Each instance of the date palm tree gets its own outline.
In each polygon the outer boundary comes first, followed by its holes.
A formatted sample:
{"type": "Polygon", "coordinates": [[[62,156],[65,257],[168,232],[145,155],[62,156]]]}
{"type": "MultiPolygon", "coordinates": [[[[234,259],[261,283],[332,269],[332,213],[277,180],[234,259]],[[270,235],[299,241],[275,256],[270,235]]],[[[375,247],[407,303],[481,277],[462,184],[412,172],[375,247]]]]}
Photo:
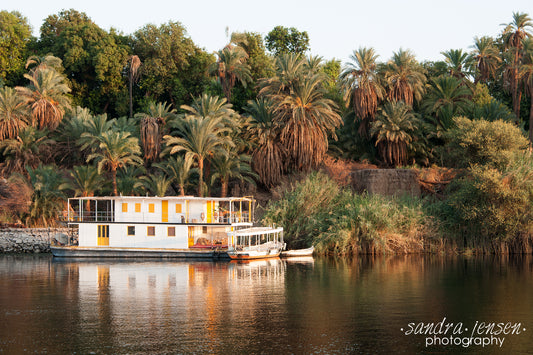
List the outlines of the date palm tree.
{"type": "Polygon", "coordinates": [[[453,124],[453,117],[463,115],[470,111],[472,102],[471,103],[472,92],[461,80],[455,77],[447,75],[442,75],[436,78],[432,78],[430,82],[430,87],[422,104],[422,108],[430,115],[434,115],[439,125],[444,129],[450,128],[453,124]]]}
{"type": "Polygon", "coordinates": [[[259,81],[260,90],[258,95],[264,97],[285,94],[290,94],[291,89],[297,82],[302,80],[306,73],[306,62],[302,59],[300,55],[292,53],[287,53],[276,57],[275,66],[275,75],[269,78],[266,78],[259,81]]]}
{"type": "Polygon", "coordinates": [[[533,144],[533,39],[527,38],[524,42],[524,55],[523,64],[520,70],[519,75],[521,79],[524,84],[526,91],[530,98],[529,126],[529,134],[530,144],[533,144]]]}
{"type": "Polygon", "coordinates": [[[118,169],[117,174],[117,186],[118,192],[124,195],[131,196],[138,196],[144,193],[144,187],[140,179],[146,172],[145,168],[141,165],[129,165],[118,169]]]}
{"type": "Polygon", "coordinates": [[[145,160],[150,161],[156,161],[161,152],[161,143],[167,121],[173,119],[175,116],[176,110],[171,108],[171,105],[167,105],[166,103],[157,103],[151,102],[146,113],[141,113],[135,116],[140,118],[140,137],[145,160]]]}
{"type": "Polygon", "coordinates": [[[444,60],[448,67],[449,73],[452,76],[461,79],[468,75],[468,65],[469,55],[461,49],[452,49],[445,51],[441,52],[445,59],[444,60]]]}
{"type": "Polygon", "coordinates": [[[161,174],[149,174],[151,175],[141,177],[142,184],[143,184],[146,190],[156,196],[161,197],[165,197],[168,192],[172,190],[171,186],[172,182],[172,179],[165,175],[161,174]]]}
{"type": "Polygon", "coordinates": [[[245,88],[247,83],[252,81],[250,67],[246,62],[248,58],[248,55],[244,49],[239,46],[229,45],[217,52],[218,60],[210,66],[210,70],[211,74],[216,76],[222,87],[225,96],[228,102],[231,102],[232,90],[238,79],[245,88]]]}
{"type": "Polygon", "coordinates": [[[281,128],[276,121],[273,111],[273,105],[271,100],[263,97],[254,101],[250,101],[245,109],[252,119],[250,120],[249,135],[257,139],[256,147],[252,152],[252,168],[257,172],[262,183],[268,187],[271,187],[279,183],[285,169],[286,150],[280,141],[280,137],[281,128]]]}
{"type": "Polygon", "coordinates": [[[35,168],[28,167],[26,171],[33,189],[32,199],[30,207],[29,217],[31,224],[38,225],[42,223],[42,226],[47,227],[55,224],[60,213],[63,209],[65,204],[66,196],[64,192],[62,172],[55,166],[50,165],[44,166],[41,165],[35,168]]]}
{"type": "Polygon", "coordinates": [[[185,158],[190,157],[196,161],[198,168],[199,176],[198,193],[199,197],[204,195],[204,164],[206,159],[213,156],[217,151],[222,150],[229,146],[235,146],[228,136],[232,129],[222,124],[227,117],[224,115],[209,115],[205,117],[200,115],[189,114],[177,125],[176,136],[167,135],[163,137],[167,147],[163,154],[169,152],[171,155],[182,151],[185,152],[185,158]]]}
{"type": "Polygon", "coordinates": [[[414,55],[408,50],[401,49],[397,52],[394,52],[392,58],[383,68],[383,73],[387,87],[387,95],[390,101],[403,101],[408,105],[412,106],[415,100],[420,101],[425,91],[426,78],[423,67],[417,62],[414,55]]]}
{"type": "Polygon", "coordinates": [[[132,55],[129,59],[128,81],[129,85],[129,108],[130,116],[128,117],[133,117],[133,86],[139,79],[140,74],[139,69],[142,64],[140,58],[136,55],[132,55]]]}
{"type": "Polygon", "coordinates": [[[101,172],[105,167],[111,172],[113,187],[113,192],[115,196],[118,195],[117,182],[117,169],[129,165],[142,164],[141,153],[137,138],[131,137],[129,132],[125,132],[107,131],[96,137],[96,142],[98,143],[98,147],[94,153],[90,154],[87,158],[87,163],[94,160],[97,161],[98,172],[101,172]]]}
{"type": "Polygon", "coordinates": [[[242,181],[246,181],[254,186],[256,184],[252,177],[259,177],[252,170],[250,166],[251,157],[247,155],[238,155],[233,152],[216,155],[213,160],[213,164],[214,172],[211,177],[211,184],[214,184],[215,181],[219,180],[221,185],[221,190],[220,197],[227,197],[228,187],[230,179],[238,179],[242,181]]]}
{"type": "MultiPolygon", "coordinates": [[[[99,173],[97,167],[92,165],[73,166],[73,170],[69,172],[69,180],[59,187],[63,190],[73,190],[75,197],[92,197],[105,186],[106,179],[99,173]]],[[[86,210],[90,212],[90,201],[86,200],[86,210]]]]}
{"type": "Polygon", "coordinates": [[[502,39],[505,47],[511,59],[507,65],[504,75],[510,91],[511,93],[513,105],[513,111],[518,119],[520,118],[520,104],[522,92],[520,86],[519,72],[523,54],[523,40],[527,37],[531,37],[531,28],[533,28],[533,23],[528,14],[516,12],[513,15],[513,21],[506,25],[502,35],[502,39]]]}
{"type": "Polygon", "coordinates": [[[185,196],[185,189],[187,185],[191,175],[194,171],[193,166],[194,161],[192,155],[181,157],[183,156],[170,157],[165,163],[161,163],[153,164],[157,167],[161,169],[177,184],[180,196],[185,196]]]}
{"type": "Polygon", "coordinates": [[[495,78],[497,69],[502,60],[500,56],[499,51],[491,37],[484,36],[483,38],[475,37],[474,40],[473,50],[470,55],[469,62],[475,74],[475,83],[480,82],[486,83],[491,78],[495,78]]]}
{"type": "Polygon", "coordinates": [[[376,143],[383,159],[386,163],[395,166],[400,166],[405,165],[408,161],[408,149],[413,140],[413,135],[418,126],[418,121],[410,106],[401,101],[397,102],[388,102],[383,106],[372,125],[370,132],[376,139],[376,143]]]}
{"type": "Polygon", "coordinates": [[[335,129],[342,124],[342,119],[338,113],[337,106],[332,100],[324,98],[322,87],[323,77],[315,74],[297,82],[292,86],[290,94],[283,93],[272,97],[275,117],[281,128],[280,135],[280,140],[287,150],[289,162],[295,171],[308,171],[320,163],[328,148],[328,135],[335,136],[335,129]]]}
{"type": "Polygon", "coordinates": [[[9,87],[0,88],[0,140],[9,139],[16,137],[21,129],[27,126],[29,115],[28,107],[24,99],[20,96],[19,96],[15,90],[9,87]]]}
{"type": "Polygon", "coordinates": [[[52,153],[51,148],[54,142],[47,137],[48,133],[46,130],[38,130],[33,127],[29,126],[20,130],[16,138],[7,139],[0,141],[0,149],[3,150],[4,160],[2,164],[2,172],[7,175],[14,173],[27,174],[26,167],[35,168],[40,164],[48,160],[46,156],[50,157],[52,153]]]}
{"type": "Polygon", "coordinates": [[[55,70],[51,68],[41,68],[34,71],[30,74],[24,74],[24,77],[30,81],[29,87],[16,87],[16,89],[31,107],[32,114],[32,124],[40,128],[47,128],[54,130],[62,119],[65,113],[65,110],[70,108],[70,100],[67,95],[72,90],[64,83],[65,78],[55,70]]]}
{"type": "Polygon", "coordinates": [[[340,80],[344,94],[344,98],[347,107],[351,104],[355,113],[357,118],[364,122],[360,126],[360,133],[367,132],[369,126],[376,114],[380,101],[384,98],[385,91],[377,71],[377,60],[378,56],[375,52],[373,48],[367,48],[363,47],[353,52],[350,57],[351,62],[346,63],[340,76],[340,80]]]}

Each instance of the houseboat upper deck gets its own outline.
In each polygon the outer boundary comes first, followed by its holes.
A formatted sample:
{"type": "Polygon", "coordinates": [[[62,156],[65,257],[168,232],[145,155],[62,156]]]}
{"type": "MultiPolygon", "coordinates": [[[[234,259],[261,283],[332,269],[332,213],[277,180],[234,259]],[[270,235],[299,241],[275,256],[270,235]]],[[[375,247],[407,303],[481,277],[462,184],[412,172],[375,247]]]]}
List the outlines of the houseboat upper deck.
{"type": "Polygon", "coordinates": [[[130,254],[138,250],[144,253],[158,251],[168,254],[169,250],[174,250],[176,255],[185,256],[190,251],[190,256],[210,257],[212,252],[227,249],[228,232],[253,225],[254,201],[253,197],[205,198],[186,196],[152,197],[144,196],[115,196],[111,197],[87,197],[69,198],[68,209],[64,216],[68,225],[78,231],[78,245],[74,247],[70,246],[52,246],[52,252],[57,256],[69,256],[66,254],[78,254],[90,249],[92,253],[85,253],[94,256],[95,252],[103,255],[111,250],[113,256],[120,249],[120,255],[130,254]],[[126,248],[129,252],[123,252],[126,248]]]}

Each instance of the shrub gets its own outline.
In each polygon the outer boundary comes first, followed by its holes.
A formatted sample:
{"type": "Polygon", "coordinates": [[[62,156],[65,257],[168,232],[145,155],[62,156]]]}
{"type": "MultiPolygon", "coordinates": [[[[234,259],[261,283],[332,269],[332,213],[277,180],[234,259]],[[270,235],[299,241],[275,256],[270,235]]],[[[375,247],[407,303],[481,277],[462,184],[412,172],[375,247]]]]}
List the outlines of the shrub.
{"type": "Polygon", "coordinates": [[[519,128],[510,123],[499,120],[493,122],[489,122],[485,120],[473,120],[463,117],[458,117],[454,119],[456,127],[449,130],[445,133],[445,138],[446,142],[443,153],[443,159],[449,167],[465,168],[475,164],[488,165],[494,168],[501,169],[508,165],[516,152],[526,148],[528,144],[528,140],[521,132],[519,128]]]}
{"type": "Polygon", "coordinates": [[[424,238],[435,235],[436,230],[432,221],[424,212],[423,200],[408,197],[392,198],[375,195],[363,195],[355,194],[348,190],[342,190],[324,174],[314,172],[305,180],[292,186],[285,191],[281,199],[268,205],[263,222],[269,224],[276,223],[283,226],[285,239],[291,248],[306,247],[313,244],[318,252],[341,254],[366,253],[396,253],[419,252],[423,250],[424,238]]]}
{"type": "Polygon", "coordinates": [[[530,153],[515,154],[509,164],[504,169],[500,171],[490,166],[475,165],[470,168],[459,178],[450,184],[447,192],[448,198],[440,204],[438,210],[441,218],[448,232],[456,237],[464,237],[465,247],[480,246],[486,250],[487,246],[492,252],[501,252],[501,242],[505,243],[510,251],[518,252],[528,250],[531,237],[533,233],[533,161],[530,153]]]}

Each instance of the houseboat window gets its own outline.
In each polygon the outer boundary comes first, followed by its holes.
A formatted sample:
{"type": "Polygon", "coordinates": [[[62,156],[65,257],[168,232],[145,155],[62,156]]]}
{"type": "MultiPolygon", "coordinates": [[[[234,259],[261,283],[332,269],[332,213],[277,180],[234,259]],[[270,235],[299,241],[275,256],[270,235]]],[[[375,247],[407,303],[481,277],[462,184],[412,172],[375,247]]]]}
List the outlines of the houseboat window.
{"type": "Polygon", "coordinates": [[[151,202],[148,206],[149,213],[154,213],[155,210],[153,202],[152,204],[151,202]]]}
{"type": "Polygon", "coordinates": [[[135,234],[135,226],[128,226],[127,229],[127,235],[130,236],[134,236],[135,234]]]}
{"type": "Polygon", "coordinates": [[[139,203],[135,203],[135,212],[139,213],[140,211],[141,213],[141,204],[139,203]]]}
{"type": "Polygon", "coordinates": [[[122,212],[126,213],[127,211],[128,213],[128,204],[126,203],[122,203],[122,212]]]}
{"type": "Polygon", "coordinates": [[[175,227],[168,227],[167,230],[167,236],[170,237],[174,237],[175,235],[175,227]]]}
{"type": "Polygon", "coordinates": [[[207,226],[203,226],[202,228],[202,232],[203,234],[207,234],[207,226]]]}
{"type": "Polygon", "coordinates": [[[147,229],[147,236],[155,236],[155,227],[153,226],[148,226],[147,229]]]}
{"type": "Polygon", "coordinates": [[[176,204],[176,209],[175,207],[176,213],[182,213],[182,205],[180,204],[176,204]]]}

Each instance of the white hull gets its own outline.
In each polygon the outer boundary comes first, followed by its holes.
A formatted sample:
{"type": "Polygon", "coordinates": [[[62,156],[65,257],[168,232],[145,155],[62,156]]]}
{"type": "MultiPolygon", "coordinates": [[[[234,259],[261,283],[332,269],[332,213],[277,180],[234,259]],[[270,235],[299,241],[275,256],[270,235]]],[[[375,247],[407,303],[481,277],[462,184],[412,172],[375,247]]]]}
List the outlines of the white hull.
{"type": "Polygon", "coordinates": [[[297,257],[308,256],[312,256],[312,255],[314,251],[314,247],[313,246],[305,249],[289,250],[281,252],[281,256],[284,257],[297,257]]]}

